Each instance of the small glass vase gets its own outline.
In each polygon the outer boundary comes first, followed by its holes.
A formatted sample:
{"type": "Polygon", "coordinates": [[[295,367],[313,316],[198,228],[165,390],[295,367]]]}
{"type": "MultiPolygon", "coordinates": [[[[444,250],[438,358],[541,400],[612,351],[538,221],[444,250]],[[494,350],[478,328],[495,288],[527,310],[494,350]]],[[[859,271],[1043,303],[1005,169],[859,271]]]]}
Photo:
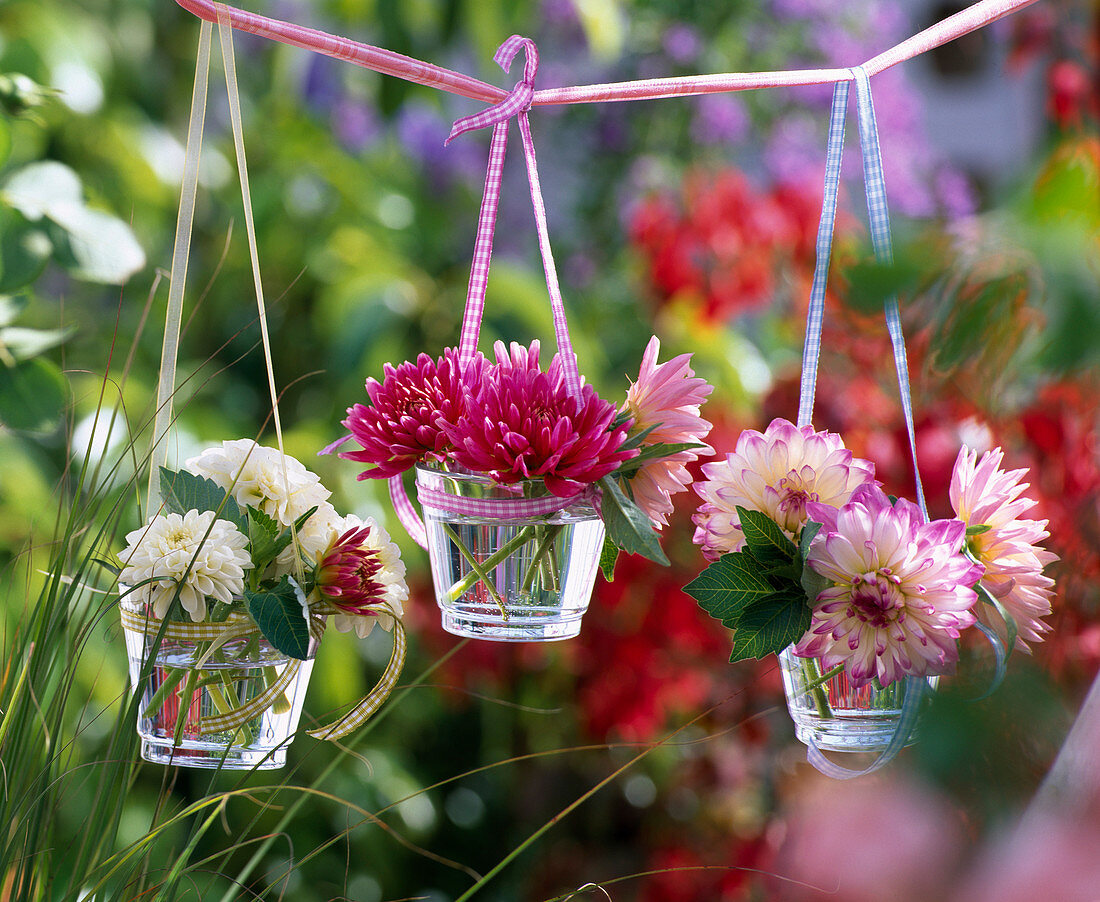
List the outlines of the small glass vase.
{"type": "Polygon", "coordinates": [[[884,688],[875,682],[861,687],[855,687],[844,672],[822,682],[820,664],[817,659],[797,657],[787,648],[779,656],[789,712],[795,725],[797,738],[808,746],[812,744],[823,750],[843,752],[882,752],[890,744],[902,715],[907,689],[906,680],[897,681],[884,688]]]}
{"type": "Polygon", "coordinates": [[[165,635],[158,649],[156,643],[159,622],[150,619],[147,632],[124,627],[132,688],[141,697],[137,725],[143,759],[157,764],[237,770],[281,768],[286,762],[286,751],[300,720],[317,644],[311,639],[308,661],[290,658],[273,647],[257,632],[229,640],[210,653],[211,641],[190,641],[165,635]],[[204,721],[247,706],[296,666],[296,671],[274,701],[236,727],[218,730],[204,725],[204,721]],[[151,671],[143,681],[140,674],[151,655],[153,659],[151,671]]]}
{"type": "MultiPolygon", "coordinates": [[[[604,525],[590,501],[576,501],[564,509],[541,516],[510,518],[455,513],[422,504],[436,598],[445,631],[460,636],[509,642],[562,640],[578,635],[596,577],[604,538],[604,525]]],[[[447,472],[429,467],[417,467],[417,485],[455,497],[484,500],[509,500],[543,498],[549,494],[539,479],[503,487],[485,475],[447,472]]]]}

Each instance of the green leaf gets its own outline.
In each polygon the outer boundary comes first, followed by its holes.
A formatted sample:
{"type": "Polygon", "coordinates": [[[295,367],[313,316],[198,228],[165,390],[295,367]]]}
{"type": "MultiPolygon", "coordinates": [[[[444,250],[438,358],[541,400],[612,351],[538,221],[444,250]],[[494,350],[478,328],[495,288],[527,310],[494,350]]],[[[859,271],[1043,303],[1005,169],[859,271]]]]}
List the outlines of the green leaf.
{"type": "Polygon", "coordinates": [[[16,171],[5,183],[0,195],[7,203],[25,216],[28,220],[35,221],[59,211],[63,213],[68,207],[84,207],[82,186],[78,176],[71,168],[59,162],[46,160],[29,164],[16,171]]]}
{"type": "Polygon", "coordinates": [[[0,116],[0,167],[2,167],[10,155],[12,147],[12,141],[11,126],[6,117],[0,116]]]}
{"type": "Polygon", "coordinates": [[[41,228],[29,224],[24,218],[14,211],[6,211],[0,205],[0,292],[18,291],[36,280],[44,269],[53,251],[53,244],[41,228]]]}
{"type": "Polygon", "coordinates": [[[249,541],[249,552],[255,568],[261,570],[272,560],[276,557],[285,545],[280,547],[278,543],[279,535],[279,527],[277,522],[263,511],[250,507],[246,507],[245,511],[247,518],[247,534],[249,541]]]}
{"type": "Polygon", "coordinates": [[[604,577],[607,582],[612,582],[614,569],[619,553],[619,548],[606,535],[601,552],[600,563],[599,565],[604,577]]]}
{"type": "Polygon", "coordinates": [[[300,660],[305,660],[308,656],[310,641],[309,625],[305,598],[300,589],[285,575],[278,585],[270,591],[259,592],[245,591],[249,613],[260,631],[277,650],[300,660]]]}
{"type": "Polygon", "coordinates": [[[724,555],[684,587],[684,591],[696,600],[702,609],[715,618],[723,621],[736,620],[746,606],[762,600],[777,591],[775,587],[760,575],[758,562],[745,552],[732,552],[724,555]]]}
{"type": "Polygon", "coordinates": [[[60,420],[68,397],[68,383],[58,367],[48,360],[37,358],[19,363],[12,367],[0,364],[0,422],[11,429],[29,432],[46,432],[52,430],[60,420]]]}
{"type": "Polygon", "coordinates": [[[255,567],[260,568],[275,558],[293,542],[294,531],[300,531],[305,522],[319,509],[315,505],[296,519],[292,529],[289,525],[281,531],[278,522],[262,511],[251,508],[246,508],[249,519],[249,532],[251,555],[255,567]]]}
{"type": "Polygon", "coordinates": [[[74,206],[49,212],[49,218],[64,231],[52,233],[58,261],[80,279],[105,284],[123,284],[136,272],[144,267],[146,260],[145,254],[129,226],[121,220],[105,212],[81,206],[74,206]]]}
{"type": "Polygon", "coordinates": [[[631,554],[639,554],[660,564],[667,566],[669,562],[660,545],[658,535],[649,518],[634,502],[629,499],[611,476],[606,476],[599,481],[602,490],[601,510],[608,537],[619,548],[631,554]]]}
{"type": "Polygon", "coordinates": [[[761,659],[770,654],[780,652],[801,638],[809,628],[811,621],[811,613],[800,594],[779,593],[764,601],[749,606],[738,619],[730,661],[732,662],[749,658],[761,659]]]}
{"type": "Polygon", "coordinates": [[[799,553],[800,557],[803,562],[808,558],[809,550],[812,543],[822,528],[823,524],[813,521],[807,521],[803,526],[799,535],[799,553]]]}
{"type": "Polygon", "coordinates": [[[967,527],[965,533],[967,537],[971,536],[980,535],[990,531],[993,528],[988,524],[975,524],[967,527]]]}
{"type": "MultiPolygon", "coordinates": [[[[707,447],[699,443],[690,442],[680,443],[663,443],[659,442],[644,446],[638,455],[620,465],[616,475],[627,477],[632,477],[641,467],[650,462],[668,457],[681,451],[707,447]]],[[[628,443],[624,443],[623,448],[627,447],[628,443]]]]}
{"type": "Polygon", "coordinates": [[[804,602],[811,607],[821,592],[833,585],[832,581],[816,572],[808,563],[809,552],[811,544],[822,528],[822,524],[814,521],[808,521],[803,527],[799,536],[799,557],[801,566],[798,583],[805,595],[804,602]]]}
{"type": "Polygon", "coordinates": [[[17,319],[20,314],[25,310],[29,302],[29,298],[25,295],[20,295],[16,296],[0,296],[0,327],[8,326],[17,319]]]}
{"type": "Polygon", "coordinates": [[[215,511],[218,518],[232,523],[245,535],[249,535],[249,518],[232,496],[210,479],[183,471],[173,471],[161,466],[160,489],[166,512],[184,514],[190,510],[215,511]]]}
{"type": "Polygon", "coordinates": [[[738,506],[737,510],[741,526],[744,532],[746,544],[753,557],[764,564],[779,563],[788,563],[794,560],[798,553],[798,549],[777,524],[764,513],[738,506]]]}
{"type": "Polygon", "coordinates": [[[41,354],[45,351],[62,343],[74,334],[75,328],[60,330],[42,330],[17,327],[0,328],[0,343],[15,360],[28,360],[41,354]]]}

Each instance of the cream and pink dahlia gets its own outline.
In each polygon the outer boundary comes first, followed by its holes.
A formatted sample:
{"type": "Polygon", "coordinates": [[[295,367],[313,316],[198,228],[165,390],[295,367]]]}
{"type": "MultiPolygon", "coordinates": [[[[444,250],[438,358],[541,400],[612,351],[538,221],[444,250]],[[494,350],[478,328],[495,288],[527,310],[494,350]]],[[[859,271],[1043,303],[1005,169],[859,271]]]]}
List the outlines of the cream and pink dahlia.
{"type": "MultiPolygon", "coordinates": [[[[632,433],[641,433],[650,428],[643,444],[668,444],[699,443],[710,432],[711,424],[700,416],[700,407],[713,389],[704,379],[695,376],[690,366],[691,354],[683,354],[661,364],[657,363],[660,346],[659,338],[652,336],[644,353],[638,380],[631,385],[620,413],[627,413],[633,418],[632,433]]],[[[673,510],[672,495],[686,489],[692,481],[686,465],[714,450],[704,444],[701,448],[682,451],[644,464],[630,480],[634,500],[657,527],[667,525],[667,517],[673,510]]]]}
{"type": "Polygon", "coordinates": [[[824,431],[815,433],[811,426],[798,427],[783,419],[774,419],[763,433],[748,429],[741,433],[734,451],[721,460],[703,465],[704,480],[695,484],[694,489],[704,501],[693,518],[696,528],[694,542],[702,547],[703,555],[712,561],[743,546],[744,538],[737,512],[737,506],[766,513],[793,538],[807,521],[807,505],[814,502],[838,507],[847,502],[857,488],[874,482],[874,465],[868,461],[854,457],[845,447],[839,435],[824,431]]]}
{"type": "Polygon", "coordinates": [[[406,361],[395,367],[386,363],[382,382],[369,378],[365,381],[369,405],[358,403],[349,408],[343,424],[363,450],[339,452],[342,458],[374,465],[360,474],[359,479],[386,478],[396,475],[425,460],[441,461],[450,450],[451,443],[443,427],[445,423],[455,423],[463,412],[470,387],[478,381],[483,363],[481,358],[464,367],[460,365],[455,349],[448,349],[438,361],[421,352],[416,362],[406,361]]]}
{"type": "Polygon", "coordinates": [[[441,426],[453,447],[451,454],[456,463],[472,471],[486,473],[499,483],[512,484],[524,479],[542,479],[550,493],[567,498],[616,469],[624,461],[637,454],[636,450],[619,450],[627,436],[628,424],[612,429],[616,413],[614,405],[599,398],[590,385],[583,385],[578,399],[567,390],[561,361],[556,355],[545,373],[539,369],[539,343],[535,340],[529,349],[513,342],[510,353],[500,341],[495,344],[496,363],[486,368],[461,417],[452,425],[449,421],[441,426]]]}
{"type": "Polygon", "coordinates": [[[924,676],[951,673],[958,658],[958,634],[976,621],[972,608],[978,597],[973,587],[984,571],[962,552],[966,526],[961,520],[939,520],[925,523],[916,505],[902,499],[893,504],[878,486],[868,484],[857,489],[848,502],[838,509],[823,503],[808,502],[809,519],[823,524],[808,553],[808,566],[833,583],[813,600],[811,628],[793,648],[795,655],[820,659],[823,671],[841,664],[857,687],[877,680],[884,687],[908,675],[924,676]]]}
{"type": "MultiPolygon", "coordinates": [[[[1050,628],[1041,618],[1050,615],[1054,581],[1043,574],[1043,566],[1058,559],[1056,555],[1038,546],[1048,536],[1046,520],[1021,519],[1021,515],[1032,509],[1037,502],[1021,495],[1029,485],[1020,481],[1027,473],[1026,469],[1002,471],[1003,453],[1000,448],[987,452],[978,460],[978,453],[964,446],[956,459],[949,494],[955,514],[968,526],[989,526],[989,530],[968,537],[967,543],[971,554],[986,568],[981,584],[1005,609],[1015,622],[1018,633],[1016,647],[1027,652],[1029,642],[1041,642],[1050,628]]],[[[978,617],[1007,641],[1006,623],[990,604],[977,605],[978,617]]]]}
{"type": "Polygon", "coordinates": [[[319,557],[315,578],[316,591],[337,610],[333,623],[341,631],[355,630],[361,638],[369,634],[377,619],[385,629],[391,629],[394,616],[401,616],[408,591],[404,578],[405,568],[396,545],[390,541],[388,534],[372,519],[360,520],[352,514],[334,524],[329,545],[319,557]]]}

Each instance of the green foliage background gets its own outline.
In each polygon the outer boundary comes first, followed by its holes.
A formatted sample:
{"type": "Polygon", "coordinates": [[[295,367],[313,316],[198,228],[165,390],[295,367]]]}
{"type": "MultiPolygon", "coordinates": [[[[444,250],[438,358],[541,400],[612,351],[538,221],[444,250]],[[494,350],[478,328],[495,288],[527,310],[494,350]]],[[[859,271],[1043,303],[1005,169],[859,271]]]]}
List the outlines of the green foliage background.
{"type": "MultiPolygon", "coordinates": [[[[453,899],[557,813],[639,752],[628,747],[567,751],[581,742],[568,653],[553,651],[533,670],[507,661],[508,693],[500,700],[455,697],[478,686],[432,689],[435,651],[416,643],[406,677],[427,685],[407,690],[345,751],[301,738],[287,772],[240,777],[136,766],[133,730],[115,730],[129,700],[121,636],[91,557],[119,549],[124,533],[136,527],[156,379],[197,31],[196,20],[169,0],[6,0],[0,10],[0,176],[0,513],[4,726],[5,799],[12,829],[0,861],[0,898],[75,899],[102,877],[95,898],[251,898],[453,899]],[[62,186],[57,206],[33,208],[62,186]],[[134,857],[110,858],[136,842],[134,857]]],[[[416,588],[414,625],[433,616],[422,555],[402,535],[378,485],[356,482],[354,467],[314,452],[339,436],[344,409],[361,397],[363,378],[422,351],[435,355],[457,339],[488,137],[466,135],[448,152],[424,149],[446,133],[407,131],[410,110],[438,125],[477,109],[476,104],[240,35],[237,52],[255,215],[288,451],[320,474],[338,509],[376,516],[403,545],[416,588]]],[[[540,113],[533,125],[581,370],[605,397],[621,398],[658,314],[626,235],[627,162],[649,160],[651,183],[675,185],[692,165],[720,162],[728,150],[694,146],[683,102],[669,101],[628,117],[586,107],[540,113]]],[[[269,5],[278,14],[507,84],[490,59],[501,38],[550,30],[543,66],[550,83],[630,77],[677,21],[691,21],[709,42],[695,65],[721,70],[782,68],[803,39],[789,27],[756,49],[745,36],[770,24],[757,4],[591,2],[570,28],[547,25],[550,6],[513,0],[320,0],[269,5]]],[[[176,459],[224,438],[272,434],[222,83],[215,63],[180,360],[176,459]]],[[[1005,227],[1040,254],[1056,340],[1031,350],[1021,373],[1075,372],[1095,359],[1096,294],[1086,250],[1097,223],[1069,166],[1008,209],[1005,227]]],[[[729,419],[748,418],[759,406],[746,375],[762,354],[779,365],[796,359],[802,324],[780,305],[775,316],[723,331],[664,312],[662,358],[690,350],[729,419]]],[[[585,849],[611,873],[640,872],[619,802],[596,806],[546,853],[528,850],[480,895],[487,899],[545,898],[580,886],[585,849]]],[[[550,316],[523,184],[510,173],[482,340],[551,338],[550,316]]],[[[365,647],[330,634],[315,669],[308,707],[318,718],[367,691],[389,653],[377,630],[365,647]]],[[[932,309],[941,364],[968,360],[1000,300],[979,297],[982,322],[957,311],[932,309]]],[[[693,761],[691,747],[662,746],[648,755],[644,772],[653,784],[693,761]]],[[[941,277],[914,241],[914,265],[885,275],[888,282],[923,287],[941,277]]],[[[758,93],[747,100],[754,123],[782,116],[784,103],[758,93]]],[[[881,296],[880,273],[855,269],[852,295],[881,296]]],[[[775,801],[764,780],[749,792],[763,810],[775,801]]]]}

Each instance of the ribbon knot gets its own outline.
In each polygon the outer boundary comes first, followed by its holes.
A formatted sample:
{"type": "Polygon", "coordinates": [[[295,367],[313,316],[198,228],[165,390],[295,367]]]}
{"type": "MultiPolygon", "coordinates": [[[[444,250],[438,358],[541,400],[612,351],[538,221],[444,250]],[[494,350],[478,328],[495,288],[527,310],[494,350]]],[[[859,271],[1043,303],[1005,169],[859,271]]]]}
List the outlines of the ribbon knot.
{"type": "Polygon", "coordinates": [[[539,57],[537,48],[533,40],[517,35],[512,35],[499,46],[493,58],[507,74],[513,60],[522,48],[525,52],[524,75],[505,99],[478,113],[458,119],[454,123],[445,145],[463,132],[495,125],[531,109],[534,93],[534,80],[537,73],[539,57]]]}

